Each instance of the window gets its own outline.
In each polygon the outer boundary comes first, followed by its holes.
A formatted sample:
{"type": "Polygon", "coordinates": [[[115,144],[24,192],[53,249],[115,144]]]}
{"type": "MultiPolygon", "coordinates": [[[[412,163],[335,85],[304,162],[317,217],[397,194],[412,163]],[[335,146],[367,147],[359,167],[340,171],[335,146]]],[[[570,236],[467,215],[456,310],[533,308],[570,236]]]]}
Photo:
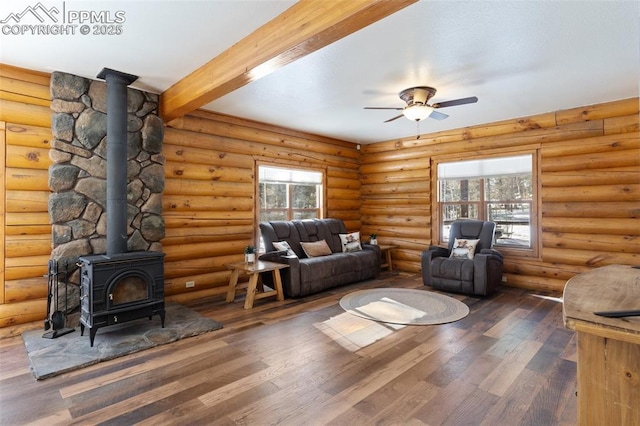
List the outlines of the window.
{"type": "Polygon", "coordinates": [[[534,189],[532,171],[533,155],[525,155],[466,161],[439,163],[437,168],[438,188],[438,213],[441,225],[441,242],[448,242],[450,223],[459,218],[467,218],[492,221],[497,223],[495,245],[528,249],[532,248],[532,224],[534,189]]]}
{"type": "Polygon", "coordinates": [[[316,171],[265,166],[259,165],[259,184],[258,207],[259,221],[288,220],[294,220],[322,217],[322,191],[323,173],[316,171]]]}

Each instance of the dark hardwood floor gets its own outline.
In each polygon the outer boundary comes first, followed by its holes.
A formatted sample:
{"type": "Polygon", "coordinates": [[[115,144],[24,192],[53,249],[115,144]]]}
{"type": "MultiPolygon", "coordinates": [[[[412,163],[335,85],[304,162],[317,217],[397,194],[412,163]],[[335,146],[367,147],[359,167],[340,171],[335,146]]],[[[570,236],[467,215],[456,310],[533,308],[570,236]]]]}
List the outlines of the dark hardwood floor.
{"type": "Polygon", "coordinates": [[[33,424],[146,424],[155,426],[164,424],[331,425],[572,425],[576,423],[576,346],[574,333],[563,327],[560,301],[515,288],[502,288],[495,296],[484,298],[454,296],[470,306],[470,314],[458,322],[446,325],[393,327],[365,320],[343,312],[337,301],[345,294],[356,289],[388,286],[426,289],[418,275],[384,272],[379,279],[340,288],[300,300],[259,299],[252,311],[243,310],[243,297],[228,305],[222,295],[184,304],[223,323],[224,329],[155,348],[39,382],[31,374],[21,337],[0,340],[0,420],[3,425],[33,424]]]}

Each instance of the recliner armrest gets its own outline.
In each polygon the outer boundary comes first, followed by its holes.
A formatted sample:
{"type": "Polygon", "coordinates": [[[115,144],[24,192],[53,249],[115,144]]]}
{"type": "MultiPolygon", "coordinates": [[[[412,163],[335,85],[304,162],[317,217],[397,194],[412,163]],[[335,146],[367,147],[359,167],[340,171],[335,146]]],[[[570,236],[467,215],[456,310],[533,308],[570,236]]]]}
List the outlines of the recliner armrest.
{"type": "Polygon", "coordinates": [[[480,295],[486,295],[490,294],[501,284],[503,269],[503,255],[498,251],[491,249],[483,249],[480,253],[476,254],[473,260],[474,264],[474,293],[480,295]]]}
{"type": "Polygon", "coordinates": [[[482,249],[480,252],[480,254],[484,254],[497,256],[498,257],[502,260],[504,259],[504,255],[500,252],[494,249],[482,249]]]}
{"type": "Polygon", "coordinates": [[[423,281],[425,285],[432,286],[431,267],[431,262],[433,258],[440,257],[449,257],[449,250],[444,247],[433,245],[431,245],[428,250],[423,250],[421,258],[421,267],[422,271],[423,281]]]}
{"type": "Polygon", "coordinates": [[[431,254],[431,258],[440,257],[449,257],[450,255],[448,248],[435,245],[431,245],[428,250],[431,254]]]}

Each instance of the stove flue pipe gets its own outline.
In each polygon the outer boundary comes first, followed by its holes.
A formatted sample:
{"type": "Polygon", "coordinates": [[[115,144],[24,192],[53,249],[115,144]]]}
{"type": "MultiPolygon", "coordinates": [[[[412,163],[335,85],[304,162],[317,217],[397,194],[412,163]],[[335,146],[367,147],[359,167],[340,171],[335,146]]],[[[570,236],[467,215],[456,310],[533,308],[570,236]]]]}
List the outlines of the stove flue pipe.
{"type": "Polygon", "coordinates": [[[133,83],[139,77],[110,69],[104,68],[96,77],[105,80],[107,84],[107,162],[106,208],[107,218],[107,256],[127,252],[127,180],[128,176],[127,169],[127,86],[133,83]]]}

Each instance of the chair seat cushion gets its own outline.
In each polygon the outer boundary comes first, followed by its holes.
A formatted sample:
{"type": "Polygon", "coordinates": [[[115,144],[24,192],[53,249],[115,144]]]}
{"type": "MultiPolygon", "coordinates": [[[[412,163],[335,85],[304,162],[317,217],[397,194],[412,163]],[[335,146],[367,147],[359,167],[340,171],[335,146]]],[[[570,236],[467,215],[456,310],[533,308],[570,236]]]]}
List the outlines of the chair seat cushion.
{"type": "Polygon", "coordinates": [[[474,277],[474,262],[470,259],[465,260],[457,258],[451,258],[437,257],[432,260],[432,277],[450,279],[460,281],[467,281],[472,282],[474,277]]]}

